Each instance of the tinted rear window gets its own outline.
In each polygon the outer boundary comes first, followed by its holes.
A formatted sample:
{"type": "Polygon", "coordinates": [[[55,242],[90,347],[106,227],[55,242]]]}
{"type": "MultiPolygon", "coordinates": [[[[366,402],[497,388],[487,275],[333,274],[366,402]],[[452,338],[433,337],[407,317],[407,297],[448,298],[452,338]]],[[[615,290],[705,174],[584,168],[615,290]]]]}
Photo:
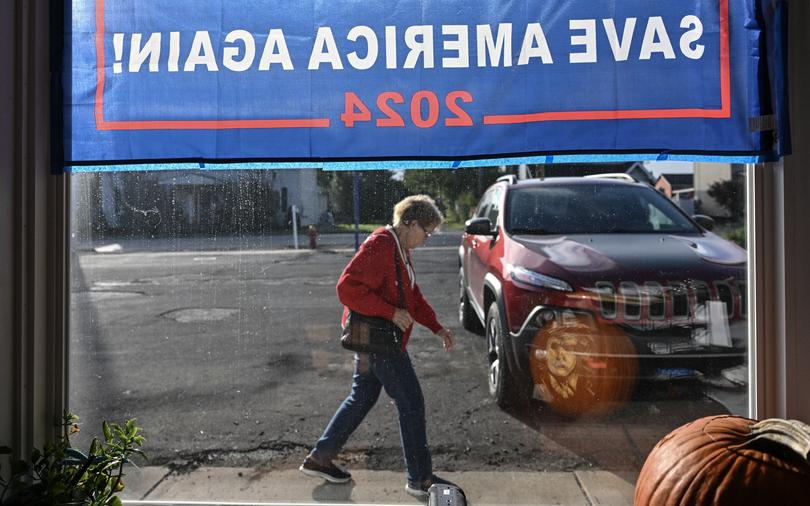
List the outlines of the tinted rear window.
{"type": "Polygon", "coordinates": [[[508,198],[507,230],[513,234],[587,234],[610,233],[695,233],[699,230],[666,197],[651,189],[639,186],[611,185],[552,185],[541,187],[530,187],[512,190],[508,198]]]}

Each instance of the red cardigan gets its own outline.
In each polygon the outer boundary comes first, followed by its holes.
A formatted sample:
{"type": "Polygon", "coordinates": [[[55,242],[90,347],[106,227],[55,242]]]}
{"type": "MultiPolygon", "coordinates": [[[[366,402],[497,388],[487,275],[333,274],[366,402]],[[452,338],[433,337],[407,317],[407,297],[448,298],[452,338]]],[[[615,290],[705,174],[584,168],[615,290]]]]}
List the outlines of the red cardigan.
{"type": "MultiPolygon", "coordinates": [[[[336,286],[338,298],[344,306],[342,322],[345,325],[349,309],[368,316],[381,317],[392,320],[399,299],[394,258],[400,265],[404,294],[405,306],[413,319],[429,329],[435,334],[444,329],[437,319],[433,309],[423,296],[417,284],[411,282],[408,271],[399,254],[396,241],[385,228],[381,227],[374,231],[365,241],[343,271],[336,286]]],[[[404,332],[403,347],[407,344],[413,325],[404,332]]],[[[406,250],[406,255],[410,263],[410,252],[406,250]]]]}

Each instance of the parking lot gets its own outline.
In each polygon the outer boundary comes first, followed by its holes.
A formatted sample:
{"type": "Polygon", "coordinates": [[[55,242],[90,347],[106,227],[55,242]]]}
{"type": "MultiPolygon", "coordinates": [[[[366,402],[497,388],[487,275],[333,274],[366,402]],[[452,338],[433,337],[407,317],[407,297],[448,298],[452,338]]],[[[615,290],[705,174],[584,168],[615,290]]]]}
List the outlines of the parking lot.
{"type": "MultiPolygon", "coordinates": [[[[353,252],[352,242],[343,240],[314,251],[276,247],[226,248],[212,243],[154,244],[122,241],[120,252],[104,254],[82,249],[73,256],[71,323],[71,365],[70,406],[84,421],[81,443],[100,430],[100,420],[120,421],[135,416],[145,431],[150,464],[188,468],[202,465],[254,467],[269,470],[295,469],[350,388],[353,358],[338,345],[340,306],[333,291],[338,275],[353,252]]],[[[714,389],[692,381],[640,386],[631,402],[607,417],[574,420],[557,416],[537,400],[509,412],[499,409],[488,395],[483,338],[460,330],[457,319],[457,232],[433,236],[426,247],[414,251],[414,266],[423,292],[436,310],[440,321],[456,333],[456,350],[444,354],[439,339],[420,327],[408,347],[425,392],[429,437],[438,471],[560,471],[599,469],[634,477],[652,446],[672,428],[704,415],[728,412],[714,389]]],[[[354,469],[399,471],[403,468],[395,408],[384,396],[349,442],[340,458],[354,469]]],[[[730,402],[740,402],[740,391],[724,391],[730,402]]]]}

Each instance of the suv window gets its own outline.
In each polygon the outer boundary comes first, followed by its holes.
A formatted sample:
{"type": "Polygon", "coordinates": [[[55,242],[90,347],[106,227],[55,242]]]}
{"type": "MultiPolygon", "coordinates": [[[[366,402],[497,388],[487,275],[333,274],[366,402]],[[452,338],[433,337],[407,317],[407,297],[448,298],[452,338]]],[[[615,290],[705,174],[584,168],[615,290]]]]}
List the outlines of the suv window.
{"type": "Polygon", "coordinates": [[[667,230],[672,228],[675,224],[672,220],[659,209],[651,204],[647,203],[648,209],[650,222],[656,231],[661,230],[667,230]]]}
{"type": "Polygon", "coordinates": [[[489,198],[490,202],[490,205],[487,211],[486,217],[488,217],[493,228],[497,227],[496,226],[498,217],[500,212],[501,188],[495,188],[491,193],[489,198]]]}
{"type": "Polygon", "coordinates": [[[492,195],[492,191],[490,190],[484,194],[479,203],[475,213],[475,217],[479,218],[487,216],[487,210],[490,199],[492,195]]]}
{"type": "Polygon", "coordinates": [[[664,196],[646,187],[625,185],[585,184],[553,184],[546,186],[531,187],[512,190],[507,198],[508,216],[507,230],[514,234],[583,234],[618,233],[699,233],[698,229],[664,196]]]}

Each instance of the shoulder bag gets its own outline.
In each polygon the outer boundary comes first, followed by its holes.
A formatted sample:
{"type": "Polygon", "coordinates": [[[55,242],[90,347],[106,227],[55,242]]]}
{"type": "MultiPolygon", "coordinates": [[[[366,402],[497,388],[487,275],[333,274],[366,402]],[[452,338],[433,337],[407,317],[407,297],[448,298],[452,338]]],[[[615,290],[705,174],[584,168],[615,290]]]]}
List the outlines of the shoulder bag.
{"type": "MultiPolygon", "coordinates": [[[[381,317],[374,317],[361,314],[350,309],[346,323],[342,330],[341,339],[341,345],[347,350],[360,353],[372,353],[380,355],[397,355],[402,353],[403,337],[404,333],[394,322],[381,317]]],[[[395,250],[394,261],[396,271],[399,296],[398,307],[402,308],[404,304],[404,294],[403,290],[401,269],[395,250]]]]}

